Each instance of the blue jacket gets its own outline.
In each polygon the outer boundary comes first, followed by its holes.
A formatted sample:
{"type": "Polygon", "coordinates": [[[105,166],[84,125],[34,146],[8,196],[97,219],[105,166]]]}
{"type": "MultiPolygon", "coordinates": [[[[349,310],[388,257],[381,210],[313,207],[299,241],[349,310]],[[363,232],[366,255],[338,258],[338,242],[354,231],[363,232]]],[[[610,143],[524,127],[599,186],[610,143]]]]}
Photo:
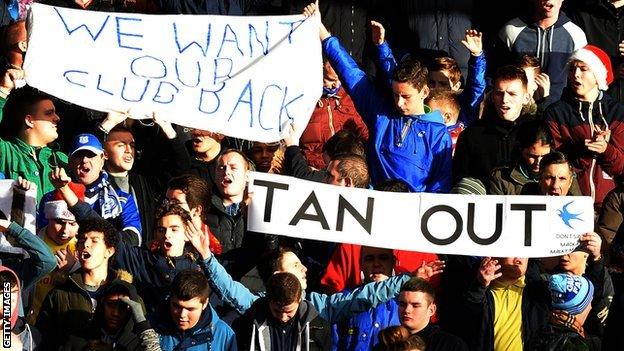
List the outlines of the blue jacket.
{"type": "Polygon", "coordinates": [[[236,351],[237,347],[236,338],[233,331],[224,321],[220,320],[214,309],[210,305],[203,311],[199,321],[194,327],[187,331],[183,332],[178,331],[171,321],[167,305],[163,308],[160,315],[160,323],[156,324],[155,329],[160,336],[160,345],[163,351],[181,350],[190,351],[236,351]]]}
{"type": "Polygon", "coordinates": [[[332,350],[339,351],[364,351],[373,350],[373,348],[378,342],[378,332],[386,327],[400,325],[398,305],[395,299],[391,299],[383,303],[379,304],[376,308],[361,313],[339,323],[332,325],[332,350]]]}
{"type": "Polygon", "coordinates": [[[368,161],[373,182],[378,182],[388,179],[400,179],[409,184],[411,192],[446,192],[450,190],[451,182],[451,164],[452,142],[444,124],[441,114],[437,111],[431,113],[426,106],[426,114],[414,116],[402,116],[397,113],[393,102],[376,91],[374,84],[367,79],[366,75],[344,49],[336,37],[330,37],[322,42],[325,53],[354,103],[357,110],[369,128],[369,144],[368,161]]]}
{"type": "MultiPolygon", "coordinates": [[[[331,323],[335,323],[343,319],[375,307],[379,304],[398,296],[401,285],[410,279],[409,275],[402,274],[391,278],[383,282],[371,283],[362,286],[349,293],[338,293],[329,295],[312,292],[303,297],[312,304],[323,319],[331,323]]],[[[258,299],[265,294],[255,295],[239,282],[234,280],[217,260],[212,255],[209,259],[201,261],[200,265],[208,278],[213,291],[219,298],[242,314],[258,299]]]]}
{"type": "MultiPolygon", "coordinates": [[[[111,185],[104,189],[97,185],[104,181],[108,185],[108,174],[103,170],[97,181],[86,188],[85,195],[85,202],[89,204],[94,211],[113,225],[117,229],[125,232],[124,240],[133,244],[133,245],[140,246],[142,242],[142,231],[141,220],[136,203],[136,201],[133,195],[111,185]],[[119,213],[111,216],[104,213],[101,207],[100,195],[105,196],[118,198],[121,206],[119,213]],[[113,190],[115,194],[106,193],[113,190]]],[[[44,211],[45,203],[52,200],[56,191],[54,190],[45,194],[39,204],[39,208],[37,216],[37,227],[42,228],[48,224],[44,211]]]]}
{"type": "MultiPolygon", "coordinates": [[[[460,112],[457,124],[446,127],[450,131],[456,128],[460,122],[467,127],[479,118],[480,105],[483,100],[487,83],[485,77],[487,67],[486,64],[486,57],[484,51],[478,56],[470,55],[468,62],[468,70],[465,87],[458,96],[458,101],[460,105],[460,112]]],[[[388,43],[384,41],[385,42],[377,46],[378,50],[378,58],[382,72],[385,75],[386,79],[390,81],[396,67],[396,60],[388,43]]]]}

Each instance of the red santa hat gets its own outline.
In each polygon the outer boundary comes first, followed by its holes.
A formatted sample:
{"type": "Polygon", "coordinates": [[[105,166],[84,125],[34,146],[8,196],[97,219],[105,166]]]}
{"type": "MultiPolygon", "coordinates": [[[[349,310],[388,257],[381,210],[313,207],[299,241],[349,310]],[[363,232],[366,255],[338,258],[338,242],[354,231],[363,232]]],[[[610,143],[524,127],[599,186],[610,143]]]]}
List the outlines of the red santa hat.
{"type": "MultiPolygon", "coordinates": [[[[53,195],[51,201],[46,202],[44,206],[44,213],[46,219],[60,219],[64,220],[75,221],[75,217],[69,210],[67,204],[64,200],[59,190],[56,190],[53,195]]],[[[76,195],[79,199],[83,200],[84,198],[85,187],[81,184],[70,182],[68,185],[70,188],[76,195]]]]}
{"type": "Polygon", "coordinates": [[[589,66],[594,74],[598,83],[599,89],[605,91],[608,89],[608,85],[612,83],[614,79],[614,74],[613,74],[611,61],[608,55],[601,49],[592,45],[588,45],[574,52],[571,56],[569,61],[578,60],[583,62],[589,66]]]}

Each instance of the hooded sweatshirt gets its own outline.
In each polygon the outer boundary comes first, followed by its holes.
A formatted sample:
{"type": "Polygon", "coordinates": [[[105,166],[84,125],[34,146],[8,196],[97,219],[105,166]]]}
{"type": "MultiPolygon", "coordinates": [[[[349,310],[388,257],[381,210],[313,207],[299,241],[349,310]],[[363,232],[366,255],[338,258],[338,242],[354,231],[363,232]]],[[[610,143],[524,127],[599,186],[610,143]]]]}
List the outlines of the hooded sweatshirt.
{"type": "Polygon", "coordinates": [[[519,57],[526,54],[537,57],[544,72],[549,75],[551,86],[550,95],[555,99],[560,96],[567,81],[566,63],[571,53],[583,47],[587,44],[586,34],[561,11],[557,20],[554,25],[545,29],[540,28],[532,19],[521,17],[514,18],[505,25],[499,33],[500,40],[513,57],[519,57]]]}
{"type": "MultiPolygon", "coordinates": [[[[270,350],[275,351],[291,351],[275,348],[276,342],[272,337],[278,329],[277,322],[273,321],[270,311],[267,298],[260,298],[234,325],[240,350],[266,351],[270,350]]],[[[308,351],[317,350],[329,350],[331,345],[331,327],[328,322],[321,318],[313,305],[302,299],[295,316],[286,324],[295,323],[284,329],[293,328],[291,337],[295,339],[287,340],[285,343],[295,346],[296,350],[308,351]]]]}
{"type": "Polygon", "coordinates": [[[553,137],[555,148],[567,155],[575,169],[582,194],[594,198],[596,210],[600,208],[607,193],[615,187],[613,176],[624,173],[624,104],[615,100],[608,95],[601,92],[596,101],[592,102],[579,101],[570,90],[565,90],[561,100],[550,106],[545,113],[545,119],[549,126],[553,137]],[[608,127],[611,132],[606,151],[602,154],[598,154],[588,151],[584,143],[586,139],[592,139],[591,125],[603,127],[608,127]]]}

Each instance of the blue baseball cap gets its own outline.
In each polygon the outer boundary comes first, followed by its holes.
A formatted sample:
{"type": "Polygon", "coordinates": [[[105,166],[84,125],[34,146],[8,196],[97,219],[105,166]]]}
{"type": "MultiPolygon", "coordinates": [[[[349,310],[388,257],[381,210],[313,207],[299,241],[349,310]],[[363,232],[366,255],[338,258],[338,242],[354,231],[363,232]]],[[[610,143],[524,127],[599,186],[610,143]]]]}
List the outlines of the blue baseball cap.
{"type": "Polygon", "coordinates": [[[84,133],[76,136],[73,141],[71,150],[70,155],[71,156],[77,152],[83,150],[87,150],[92,152],[96,154],[102,154],[104,151],[102,145],[96,136],[90,134],[84,133]]]}
{"type": "Polygon", "coordinates": [[[592,301],[594,289],[593,284],[589,280],[582,276],[578,276],[564,273],[565,274],[555,274],[550,277],[549,282],[549,287],[551,294],[553,309],[566,311],[572,315],[580,314],[592,301]]]}

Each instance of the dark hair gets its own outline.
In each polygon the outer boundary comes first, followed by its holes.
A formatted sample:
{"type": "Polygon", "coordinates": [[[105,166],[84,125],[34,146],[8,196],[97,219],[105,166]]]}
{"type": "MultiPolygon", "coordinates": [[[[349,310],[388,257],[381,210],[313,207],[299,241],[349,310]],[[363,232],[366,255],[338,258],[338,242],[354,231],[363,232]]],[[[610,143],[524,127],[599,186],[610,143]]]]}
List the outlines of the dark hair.
{"type": "Polygon", "coordinates": [[[260,276],[263,282],[267,282],[274,273],[275,272],[280,270],[281,266],[282,260],[285,254],[290,252],[297,255],[296,251],[292,248],[284,246],[280,246],[278,249],[273,251],[266,256],[264,260],[259,263],[257,268],[260,276]]]}
{"type": "Polygon", "coordinates": [[[280,272],[272,275],[269,279],[266,285],[266,295],[269,301],[284,306],[300,301],[302,296],[302,287],[300,282],[296,276],[291,273],[285,272],[280,272]]]}
{"type": "Polygon", "coordinates": [[[354,187],[361,188],[367,188],[370,182],[368,167],[365,160],[362,156],[354,154],[338,154],[333,157],[331,161],[338,161],[337,170],[342,180],[343,179],[348,177],[352,179],[354,187]]]}
{"type": "Polygon", "coordinates": [[[185,223],[192,220],[189,212],[180,206],[181,205],[174,201],[166,201],[158,207],[155,211],[155,216],[156,222],[166,216],[173,215],[179,216],[185,223]]]}
{"type": "Polygon", "coordinates": [[[409,83],[416,89],[420,90],[426,86],[428,82],[428,72],[427,68],[418,61],[418,60],[411,56],[408,56],[401,61],[394,72],[392,77],[393,81],[400,83],[409,83]]]}
{"type": "Polygon", "coordinates": [[[76,237],[78,242],[86,240],[86,234],[93,232],[101,233],[103,234],[104,242],[107,248],[111,247],[115,248],[119,242],[119,238],[117,230],[107,221],[101,218],[95,219],[89,219],[79,222],[78,232],[76,237]]]}
{"type": "Polygon", "coordinates": [[[251,171],[255,171],[255,165],[253,161],[242,151],[238,149],[232,148],[228,148],[222,153],[218,156],[217,161],[215,164],[215,167],[219,167],[219,163],[224,156],[231,153],[235,153],[239,155],[243,158],[245,167],[246,167],[246,170],[251,171]]]}
{"type": "Polygon", "coordinates": [[[3,121],[2,126],[4,130],[2,133],[3,136],[7,135],[13,137],[19,134],[25,127],[25,117],[36,112],[36,105],[42,101],[47,100],[55,100],[52,96],[40,91],[39,90],[27,85],[22,88],[13,90],[9,96],[4,109],[6,119],[3,121]]]}
{"type": "Polygon", "coordinates": [[[517,140],[518,147],[521,149],[528,148],[539,142],[543,145],[552,145],[553,143],[552,137],[550,132],[550,128],[543,122],[539,120],[533,120],[520,125],[518,129],[517,140]]]}
{"type": "Polygon", "coordinates": [[[196,270],[188,269],[180,272],[176,275],[171,285],[170,290],[171,296],[183,301],[187,301],[192,299],[198,297],[202,303],[206,302],[210,294],[210,290],[208,280],[205,275],[205,274],[196,270]]]}
{"type": "MultiPolygon", "coordinates": [[[[118,132],[126,132],[132,134],[133,134],[132,130],[124,125],[125,124],[121,123],[116,125],[111,129],[110,130],[108,134],[109,136],[113,133],[118,132]]],[[[108,136],[107,137],[108,139],[108,136]]]]}
{"type": "Polygon", "coordinates": [[[543,157],[540,163],[540,173],[542,173],[548,166],[556,164],[567,164],[571,175],[574,175],[574,171],[569,161],[564,153],[557,151],[552,151],[543,157]]]}
{"type": "Polygon", "coordinates": [[[375,186],[375,190],[387,192],[399,192],[406,193],[410,192],[410,189],[408,183],[402,180],[398,179],[386,179],[375,186]]]}
{"type": "Polygon", "coordinates": [[[189,209],[193,209],[199,206],[203,207],[201,217],[205,222],[205,217],[210,209],[211,199],[211,190],[209,184],[203,179],[197,176],[196,175],[183,175],[170,179],[168,183],[168,189],[182,191],[185,195],[189,209]]]}
{"type": "Polygon", "coordinates": [[[524,88],[527,89],[528,85],[528,80],[526,74],[523,69],[519,68],[518,66],[512,65],[506,65],[498,68],[494,77],[494,82],[520,80],[524,88]]]}
{"type": "Polygon", "coordinates": [[[326,153],[331,158],[338,154],[345,153],[350,153],[365,156],[365,148],[362,142],[355,134],[348,130],[342,129],[332,136],[323,144],[322,151],[326,153]]]}
{"type": "Polygon", "coordinates": [[[9,271],[5,270],[5,271],[0,272],[0,286],[3,286],[5,282],[9,282],[11,289],[16,286],[17,286],[17,278],[13,272],[9,271]]]}
{"type": "Polygon", "coordinates": [[[461,79],[461,71],[458,65],[456,60],[451,57],[446,56],[444,57],[440,57],[434,58],[428,67],[429,71],[441,71],[443,70],[448,72],[449,79],[453,85],[458,83],[461,79]]]}
{"type": "Polygon", "coordinates": [[[421,278],[416,277],[412,277],[411,279],[404,283],[401,287],[400,292],[422,292],[430,296],[431,301],[435,301],[435,289],[430,283],[425,280],[421,278]]]}

